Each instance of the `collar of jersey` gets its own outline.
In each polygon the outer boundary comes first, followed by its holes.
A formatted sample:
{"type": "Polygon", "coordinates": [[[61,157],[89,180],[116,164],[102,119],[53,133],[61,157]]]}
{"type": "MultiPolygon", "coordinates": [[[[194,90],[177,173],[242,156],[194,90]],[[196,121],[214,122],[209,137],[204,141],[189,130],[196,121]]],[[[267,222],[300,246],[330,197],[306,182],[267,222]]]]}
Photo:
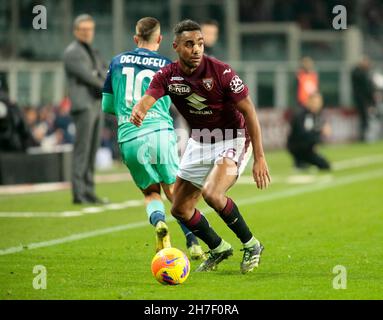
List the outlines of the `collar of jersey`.
{"type": "Polygon", "coordinates": [[[140,48],[138,47],[133,51],[137,52],[142,51],[153,54],[158,54],[158,52],[156,51],[152,51],[148,49],[144,48],[140,48]]]}

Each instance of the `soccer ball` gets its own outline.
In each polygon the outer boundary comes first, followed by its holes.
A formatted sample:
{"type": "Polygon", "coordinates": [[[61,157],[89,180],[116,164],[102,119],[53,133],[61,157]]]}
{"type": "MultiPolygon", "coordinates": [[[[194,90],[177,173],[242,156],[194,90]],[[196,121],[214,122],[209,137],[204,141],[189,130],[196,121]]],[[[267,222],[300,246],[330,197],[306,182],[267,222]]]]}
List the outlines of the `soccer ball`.
{"type": "Polygon", "coordinates": [[[164,248],[157,253],[152,260],[151,267],[152,273],[158,282],[165,285],[175,285],[182,284],[187,278],[189,274],[190,270],[190,264],[187,256],[183,252],[178,249],[174,248],[164,248]]]}

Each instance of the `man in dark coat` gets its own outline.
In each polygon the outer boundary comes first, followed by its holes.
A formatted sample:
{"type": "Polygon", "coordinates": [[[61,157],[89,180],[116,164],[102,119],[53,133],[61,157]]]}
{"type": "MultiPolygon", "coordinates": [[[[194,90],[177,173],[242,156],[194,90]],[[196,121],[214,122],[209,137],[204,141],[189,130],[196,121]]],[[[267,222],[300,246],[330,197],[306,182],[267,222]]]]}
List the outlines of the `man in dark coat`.
{"type": "Polygon", "coordinates": [[[64,55],[64,62],[67,78],[69,95],[72,105],[71,114],[76,130],[73,155],[72,184],[73,202],[77,204],[94,203],[104,203],[104,201],[97,197],[95,193],[94,182],[94,170],[96,153],[100,144],[100,138],[103,121],[103,116],[101,110],[101,101],[103,84],[106,78],[107,66],[95,49],[91,46],[94,38],[95,23],[92,17],[84,14],[77,17],[74,23],[74,34],[76,39],[66,48],[64,55]]]}
{"type": "Polygon", "coordinates": [[[370,68],[370,61],[368,57],[363,57],[356,67],[353,69],[351,77],[352,83],[353,94],[355,106],[358,113],[359,119],[359,141],[366,141],[366,134],[368,129],[369,123],[369,113],[375,105],[374,96],[374,86],[369,74],[370,68]]]}

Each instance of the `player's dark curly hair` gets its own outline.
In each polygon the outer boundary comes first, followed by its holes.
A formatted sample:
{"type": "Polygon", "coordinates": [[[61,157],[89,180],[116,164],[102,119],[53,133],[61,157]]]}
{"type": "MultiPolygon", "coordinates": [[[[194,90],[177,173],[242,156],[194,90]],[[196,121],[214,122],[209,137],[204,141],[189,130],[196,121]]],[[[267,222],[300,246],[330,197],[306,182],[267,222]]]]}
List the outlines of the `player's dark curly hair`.
{"type": "Polygon", "coordinates": [[[174,28],[174,33],[176,37],[182,34],[183,32],[188,31],[201,31],[201,26],[196,22],[192,20],[188,19],[186,19],[176,24],[174,28]]]}

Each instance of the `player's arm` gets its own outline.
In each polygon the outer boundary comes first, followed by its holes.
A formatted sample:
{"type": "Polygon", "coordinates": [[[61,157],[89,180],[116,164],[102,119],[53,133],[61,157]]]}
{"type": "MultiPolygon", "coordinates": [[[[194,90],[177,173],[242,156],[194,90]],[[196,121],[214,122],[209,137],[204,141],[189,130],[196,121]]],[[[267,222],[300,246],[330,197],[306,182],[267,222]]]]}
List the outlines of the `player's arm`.
{"type": "Polygon", "coordinates": [[[153,106],[157,99],[156,99],[150,95],[145,94],[137,104],[133,107],[130,119],[130,122],[139,127],[141,126],[144,119],[148,110],[153,106]]]}
{"type": "Polygon", "coordinates": [[[253,168],[253,176],[258,188],[262,189],[267,187],[271,180],[267,164],[264,153],[262,142],[262,137],[261,130],[257,115],[255,109],[255,107],[249,95],[248,96],[236,103],[237,108],[244,116],[246,124],[251,140],[253,148],[254,161],[253,168]]]}
{"type": "Polygon", "coordinates": [[[103,92],[102,97],[102,112],[110,114],[115,115],[114,104],[114,95],[112,94],[107,93],[103,92]]]}
{"type": "Polygon", "coordinates": [[[103,87],[102,98],[102,110],[104,113],[108,113],[114,115],[115,115],[114,100],[114,96],[112,84],[112,64],[111,64],[107,73],[107,76],[103,87]]]}

